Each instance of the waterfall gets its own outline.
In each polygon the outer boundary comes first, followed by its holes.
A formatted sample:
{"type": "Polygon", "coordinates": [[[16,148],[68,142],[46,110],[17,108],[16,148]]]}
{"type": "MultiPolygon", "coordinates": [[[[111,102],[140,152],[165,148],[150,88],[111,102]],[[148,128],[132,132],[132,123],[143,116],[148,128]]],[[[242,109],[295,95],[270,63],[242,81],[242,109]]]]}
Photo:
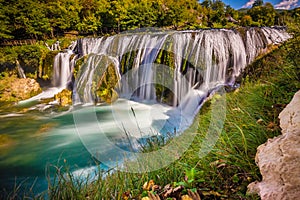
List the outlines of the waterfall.
{"type": "MultiPolygon", "coordinates": [[[[156,89],[158,69],[157,62],[160,57],[164,54],[168,54],[173,66],[164,61],[159,63],[159,65],[168,65],[169,71],[162,75],[171,82],[168,86],[173,93],[173,106],[178,106],[187,95],[194,89],[200,90],[205,94],[220,85],[233,85],[236,78],[243,70],[250,63],[271,44],[279,44],[291,37],[283,28],[274,28],[265,27],[261,28],[244,28],[240,30],[232,30],[220,29],[189,31],[165,31],[138,33],[131,34],[129,33],[121,34],[108,37],[92,38],[84,38],[77,40],[75,49],[79,57],[88,55],[86,66],[80,69],[76,88],[86,88],[78,92],[79,97],[75,100],[84,103],[90,103],[96,99],[94,95],[95,91],[95,87],[90,87],[93,82],[97,84],[96,76],[92,76],[87,74],[93,74],[97,68],[103,68],[102,74],[107,67],[107,62],[100,62],[103,56],[107,56],[113,64],[120,78],[118,87],[116,88],[120,97],[142,100],[159,101],[156,89]]],[[[69,60],[69,54],[59,55],[65,60],[69,60]]],[[[66,63],[66,68],[70,67],[66,63]]]]}
{"type": "Polygon", "coordinates": [[[52,84],[54,87],[63,88],[67,88],[68,86],[72,81],[73,72],[76,58],[77,58],[77,56],[73,56],[73,58],[70,57],[73,55],[73,51],[69,49],[65,52],[61,52],[56,55],[54,59],[53,70],[52,84]]]}
{"type": "Polygon", "coordinates": [[[267,50],[268,46],[274,44],[280,44],[291,37],[283,28],[262,27],[264,28],[242,28],[234,30],[222,29],[187,31],[168,31],[146,32],[124,33],[108,37],[92,38],[81,38],[71,44],[68,49],[57,54],[54,60],[54,67],[52,85],[58,88],[67,88],[72,82],[73,71],[76,61],[84,56],[85,61],[79,70],[74,86],[74,103],[96,103],[101,99],[98,94],[102,84],[116,84],[108,92],[117,93],[119,97],[140,101],[149,101],[166,103],[179,108],[186,108],[186,104],[191,104],[196,106],[194,110],[198,109],[199,102],[213,90],[221,85],[233,86],[236,79],[247,65],[251,63],[257,56],[267,50]],[[116,80],[111,79],[109,73],[112,73],[116,80]],[[196,98],[194,94],[201,94],[201,98],[196,98]],[[194,97],[195,103],[190,103],[194,97]]]}
{"type": "Polygon", "coordinates": [[[52,86],[54,86],[47,89],[41,93],[26,100],[20,101],[19,104],[22,104],[34,101],[38,101],[42,99],[52,98],[61,91],[66,88],[71,89],[73,88],[73,83],[72,79],[74,70],[75,62],[79,55],[74,55],[73,49],[74,50],[76,46],[76,42],[75,42],[71,45],[70,45],[68,49],[63,52],[58,53],[55,57],[53,65],[52,86]]]}
{"type": "MultiPolygon", "coordinates": [[[[102,67],[112,65],[115,69],[115,71],[118,71],[118,60],[112,57],[104,55],[100,55],[96,56],[92,55],[90,59],[81,67],[81,75],[78,79],[74,89],[74,100],[73,98],[74,103],[81,101],[83,101],[86,103],[93,104],[98,97],[97,96],[94,90],[95,86],[93,81],[96,79],[97,80],[101,79],[101,76],[104,72],[106,68],[102,67]],[[78,93],[82,94],[80,97],[78,93]]],[[[117,79],[120,79],[120,76],[117,72],[117,79]]]]}
{"type": "Polygon", "coordinates": [[[17,71],[18,73],[19,78],[26,78],[26,76],[23,69],[20,64],[18,60],[16,60],[17,71]]]}

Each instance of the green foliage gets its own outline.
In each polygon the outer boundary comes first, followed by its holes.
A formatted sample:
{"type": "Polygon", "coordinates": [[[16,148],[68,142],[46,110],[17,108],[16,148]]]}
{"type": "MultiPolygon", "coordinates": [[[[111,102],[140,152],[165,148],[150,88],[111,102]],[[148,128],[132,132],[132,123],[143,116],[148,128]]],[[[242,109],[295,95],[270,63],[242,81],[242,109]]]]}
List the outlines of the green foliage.
{"type": "Polygon", "coordinates": [[[266,3],[266,4],[261,6],[257,5],[258,6],[254,6],[246,13],[252,17],[253,21],[257,22],[261,26],[273,26],[275,22],[275,18],[276,14],[275,10],[272,4],[270,3],[266,3]]]}
{"type": "MultiPolygon", "coordinates": [[[[14,71],[16,67],[16,60],[18,60],[25,73],[26,76],[35,77],[35,78],[40,77],[46,73],[42,73],[43,69],[44,66],[45,68],[45,63],[42,63],[45,61],[46,55],[48,51],[47,48],[42,45],[25,45],[23,46],[4,47],[0,48],[0,72],[10,71],[14,71]]],[[[48,64],[53,63],[53,59],[52,61],[48,62],[48,64]]]]}
{"type": "MultiPolygon", "coordinates": [[[[0,39],[10,39],[14,37],[11,34],[11,30],[12,30],[10,26],[9,19],[9,18],[6,14],[6,13],[4,9],[0,9],[0,39]]],[[[4,5],[3,1],[0,1],[0,8],[3,8],[4,6],[4,5]]]]}
{"type": "Polygon", "coordinates": [[[38,77],[44,79],[44,80],[48,80],[51,79],[53,70],[54,57],[57,55],[58,51],[50,51],[44,54],[43,55],[41,59],[42,64],[39,67],[38,73],[38,77]]]}
{"type": "Polygon", "coordinates": [[[103,0],[83,0],[85,1],[80,1],[81,8],[82,8],[79,12],[80,21],[79,22],[76,26],[76,28],[80,31],[84,33],[92,33],[94,34],[101,30],[103,19],[102,21],[102,17],[107,10],[108,8],[108,2],[103,0]]]}
{"type": "Polygon", "coordinates": [[[0,0],[0,40],[32,38],[33,39],[46,39],[60,36],[67,32],[76,31],[84,35],[93,35],[117,33],[123,31],[147,27],[161,27],[180,30],[213,27],[221,28],[226,27],[228,28],[237,26],[238,22],[228,22],[228,18],[232,18],[236,20],[242,20],[241,25],[262,26],[285,25],[288,18],[290,18],[289,11],[280,12],[276,12],[270,3],[263,4],[263,1],[259,0],[255,1],[252,8],[246,14],[251,16],[253,21],[244,18],[245,12],[243,11],[238,12],[229,6],[224,4],[221,0],[212,1],[206,0],[201,3],[195,0],[134,0],[68,0],[49,1],[35,0],[30,1],[22,0],[15,0],[8,2],[0,0]]]}
{"type": "Polygon", "coordinates": [[[245,15],[241,20],[241,25],[244,26],[251,26],[253,24],[252,17],[249,15],[245,15]]]}
{"type": "Polygon", "coordinates": [[[238,19],[239,17],[239,12],[232,8],[231,6],[227,5],[225,10],[225,14],[226,16],[230,16],[234,18],[234,19],[238,19]]]}
{"type": "Polygon", "coordinates": [[[19,1],[14,1],[10,3],[6,2],[3,7],[3,12],[8,16],[7,20],[15,19],[11,22],[9,22],[13,28],[13,35],[19,38],[22,38],[27,35],[31,38],[35,38],[42,37],[45,33],[49,33],[50,29],[50,23],[48,19],[45,14],[46,14],[46,10],[45,3],[41,2],[37,0],[31,1],[21,0],[17,0],[19,1]]]}
{"type": "Polygon", "coordinates": [[[264,4],[263,1],[264,0],[255,0],[253,4],[253,7],[262,6],[264,4]]]}
{"type": "Polygon", "coordinates": [[[295,66],[299,66],[300,64],[300,57],[299,59],[300,51],[300,25],[299,27],[300,21],[300,8],[296,8],[291,14],[291,16],[287,22],[288,26],[288,31],[292,34],[294,38],[289,44],[287,47],[287,50],[290,51],[288,55],[287,56],[295,66]]]}

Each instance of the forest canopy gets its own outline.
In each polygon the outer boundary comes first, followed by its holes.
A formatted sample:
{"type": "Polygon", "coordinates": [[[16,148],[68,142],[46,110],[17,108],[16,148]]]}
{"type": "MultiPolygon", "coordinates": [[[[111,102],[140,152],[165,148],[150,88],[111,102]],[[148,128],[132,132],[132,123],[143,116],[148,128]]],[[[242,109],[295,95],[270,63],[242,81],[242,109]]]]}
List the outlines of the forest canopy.
{"type": "Polygon", "coordinates": [[[219,0],[205,0],[201,3],[196,0],[30,0],[8,0],[10,1],[0,0],[0,41],[11,39],[45,39],[54,38],[68,32],[73,32],[85,35],[100,35],[108,33],[117,33],[122,31],[145,27],[160,27],[179,30],[185,29],[212,28],[220,28],[224,27],[229,28],[236,26],[262,26],[285,25],[287,20],[293,17],[292,15],[299,14],[299,9],[292,11],[279,11],[274,9],[273,5],[269,3],[265,3],[261,0],[256,0],[251,9],[238,11],[219,0]]]}

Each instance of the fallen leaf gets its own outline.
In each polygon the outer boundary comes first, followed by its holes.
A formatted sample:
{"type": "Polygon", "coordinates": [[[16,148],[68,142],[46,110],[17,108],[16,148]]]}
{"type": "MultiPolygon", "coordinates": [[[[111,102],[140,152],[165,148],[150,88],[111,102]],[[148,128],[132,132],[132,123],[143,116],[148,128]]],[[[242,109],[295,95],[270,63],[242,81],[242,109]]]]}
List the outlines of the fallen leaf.
{"type": "Polygon", "coordinates": [[[122,194],[122,199],[124,200],[128,200],[130,197],[130,191],[127,191],[122,194]]]}
{"type": "Polygon", "coordinates": [[[210,196],[211,195],[221,197],[219,196],[223,196],[221,194],[215,191],[204,191],[201,193],[205,196],[210,196]]]}
{"type": "Polygon", "coordinates": [[[181,195],[181,200],[194,200],[188,195],[183,195],[182,197],[181,195]]]}
{"type": "Polygon", "coordinates": [[[150,191],[154,185],[154,181],[152,180],[148,181],[150,182],[145,182],[143,186],[143,190],[148,191],[150,191]]]}
{"type": "Polygon", "coordinates": [[[149,199],[152,200],[160,200],[160,197],[156,194],[151,193],[153,192],[148,192],[149,199]]]}
{"type": "Polygon", "coordinates": [[[258,119],[256,122],[256,123],[261,124],[265,121],[262,119],[258,119]]]}
{"type": "Polygon", "coordinates": [[[188,194],[191,199],[194,200],[201,200],[200,196],[197,191],[194,192],[190,190],[188,190],[188,194]]]}

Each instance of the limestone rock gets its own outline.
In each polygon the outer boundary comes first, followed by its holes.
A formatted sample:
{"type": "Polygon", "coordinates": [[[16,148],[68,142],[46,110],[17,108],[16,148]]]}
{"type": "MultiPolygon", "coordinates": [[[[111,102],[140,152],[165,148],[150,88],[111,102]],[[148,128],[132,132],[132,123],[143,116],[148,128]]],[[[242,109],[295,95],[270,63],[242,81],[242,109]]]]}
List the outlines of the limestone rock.
{"type": "Polygon", "coordinates": [[[283,111],[279,114],[280,122],[280,126],[282,130],[282,135],[268,140],[266,143],[259,146],[256,155],[256,162],[259,167],[262,177],[262,181],[251,183],[248,187],[249,193],[258,193],[262,200],[294,200],[300,198],[300,90],[294,96],[292,100],[283,111]]]}
{"type": "Polygon", "coordinates": [[[3,87],[2,89],[0,86],[0,101],[15,101],[27,99],[38,94],[42,91],[39,84],[33,79],[29,78],[24,78],[20,79],[15,77],[4,77],[0,82],[0,83],[3,87]]]}

